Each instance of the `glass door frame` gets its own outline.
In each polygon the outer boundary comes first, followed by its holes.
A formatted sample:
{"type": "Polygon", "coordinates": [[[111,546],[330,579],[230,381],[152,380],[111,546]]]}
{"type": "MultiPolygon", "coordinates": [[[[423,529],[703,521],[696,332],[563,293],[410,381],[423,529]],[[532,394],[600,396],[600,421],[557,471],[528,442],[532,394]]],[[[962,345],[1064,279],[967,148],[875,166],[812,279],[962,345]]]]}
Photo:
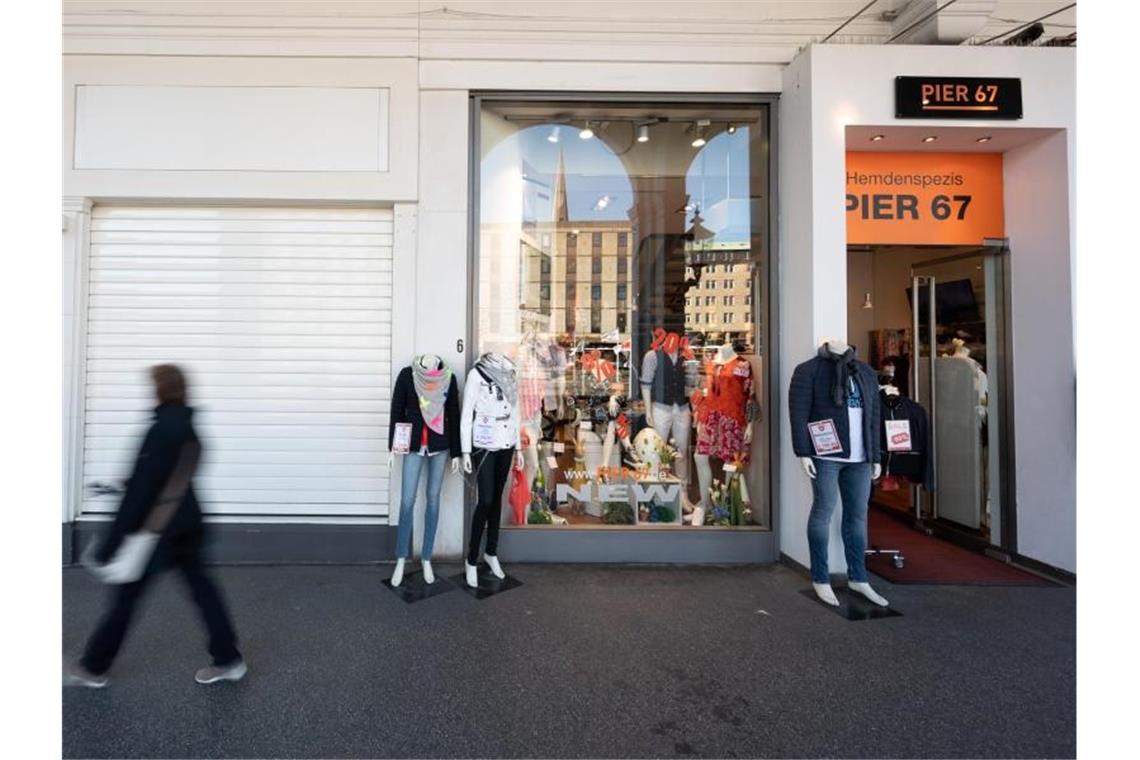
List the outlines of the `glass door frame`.
{"type": "MultiPolygon", "coordinates": [[[[936,420],[937,383],[935,377],[935,359],[937,355],[935,277],[921,274],[923,270],[962,260],[981,257],[986,261],[988,279],[992,278],[997,284],[992,293],[987,289],[987,312],[993,311],[993,346],[987,337],[987,374],[994,379],[990,396],[996,399],[996,411],[992,404],[987,413],[990,440],[996,435],[998,443],[996,461],[998,484],[993,487],[993,472],[988,480],[993,498],[999,502],[996,514],[991,514],[990,535],[986,541],[987,551],[1009,557],[1016,556],[1015,463],[1013,397],[1013,363],[1011,321],[1011,274],[1009,240],[1003,239],[985,239],[980,247],[913,263],[911,268],[913,300],[912,308],[913,361],[911,383],[913,397],[921,404],[921,345],[929,350],[929,406],[931,441],[931,456],[935,457],[933,471],[934,492],[929,494],[932,513],[928,516],[922,513],[924,499],[914,498],[916,524],[932,530],[938,516],[937,507],[938,489],[936,420]],[[919,314],[919,287],[929,287],[928,314],[919,314]],[[921,330],[924,319],[928,328],[925,342],[921,330]]],[[[987,313],[987,333],[992,331],[987,313]]],[[[946,529],[953,535],[957,531],[946,529]]]]}

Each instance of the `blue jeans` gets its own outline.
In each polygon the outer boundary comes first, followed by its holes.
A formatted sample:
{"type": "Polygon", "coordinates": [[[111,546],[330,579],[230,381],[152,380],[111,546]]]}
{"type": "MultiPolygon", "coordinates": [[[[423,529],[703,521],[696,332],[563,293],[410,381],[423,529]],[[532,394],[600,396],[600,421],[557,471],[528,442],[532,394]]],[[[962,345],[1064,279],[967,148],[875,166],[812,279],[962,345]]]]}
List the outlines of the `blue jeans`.
{"type": "Polygon", "coordinates": [[[849,582],[866,582],[865,553],[867,542],[867,511],[871,489],[873,464],[866,462],[838,462],[815,457],[816,477],[812,480],[813,502],[808,522],[808,538],[812,580],[816,583],[829,583],[828,554],[829,526],[837,501],[841,500],[843,505],[841,529],[849,582]]]}
{"type": "Polygon", "coordinates": [[[397,536],[397,558],[409,558],[412,553],[412,537],[414,518],[414,511],[421,472],[426,463],[428,474],[426,486],[426,507],[421,558],[426,561],[431,559],[438,522],[439,508],[439,500],[443,478],[449,457],[448,452],[443,451],[432,456],[410,453],[403,456],[400,512],[397,536]]]}

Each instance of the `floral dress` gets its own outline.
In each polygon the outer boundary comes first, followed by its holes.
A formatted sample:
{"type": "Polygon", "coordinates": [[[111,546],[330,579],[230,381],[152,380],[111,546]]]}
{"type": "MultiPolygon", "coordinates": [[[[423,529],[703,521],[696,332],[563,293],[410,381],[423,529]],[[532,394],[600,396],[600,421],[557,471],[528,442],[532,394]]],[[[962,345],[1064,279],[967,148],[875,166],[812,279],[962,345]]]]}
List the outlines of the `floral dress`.
{"type": "Polygon", "coordinates": [[[752,365],[744,358],[737,356],[708,374],[707,395],[697,398],[697,412],[698,432],[696,454],[716,457],[724,461],[731,461],[739,454],[747,454],[744,439],[748,403],[752,396],[752,365]]]}

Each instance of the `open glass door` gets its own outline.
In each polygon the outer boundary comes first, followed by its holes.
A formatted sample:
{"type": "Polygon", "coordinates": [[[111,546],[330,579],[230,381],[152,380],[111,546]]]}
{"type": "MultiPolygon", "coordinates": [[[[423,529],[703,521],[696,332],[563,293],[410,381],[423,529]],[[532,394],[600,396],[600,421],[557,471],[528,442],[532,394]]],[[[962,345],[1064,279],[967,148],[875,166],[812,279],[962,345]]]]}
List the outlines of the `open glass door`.
{"type": "Polygon", "coordinates": [[[915,398],[926,410],[930,420],[934,491],[924,491],[916,501],[916,518],[923,523],[934,524],[993,547],[1003,548],[1007,543],[1003,473],[1004,411],[1002,400],[1005,379],[1007,326],[1004,248],[994,246],[959,255],[918,262],[912,266],[911,301],[916,350],[911,379],[915,398]]]}

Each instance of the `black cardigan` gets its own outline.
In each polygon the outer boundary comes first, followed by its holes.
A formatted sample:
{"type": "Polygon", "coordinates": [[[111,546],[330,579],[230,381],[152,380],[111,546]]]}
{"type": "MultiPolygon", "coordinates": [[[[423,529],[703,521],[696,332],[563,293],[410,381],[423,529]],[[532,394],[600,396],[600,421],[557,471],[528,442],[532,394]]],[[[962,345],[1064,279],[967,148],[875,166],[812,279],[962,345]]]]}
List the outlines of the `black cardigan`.
{"type": "MultiPolygon", "coordinates": [[[[388,447],[392,448],[397,423],[412,423],[411,453],[418,452],[425,423],[423,418],[418,396],[415,389],[412,369],[409,365],[401,371],[397,379],[392,396],[388,447]]],[[[457,382],[453,373],[450,380],[444,407],[444,434],[439,434],[428,428],[428,452],[436,452],[449,450],[452,458],[461,457],[459,426],[460,415],[459,398],[457,382]]]]}
{"type": "MultiPolygon", "coordinates": [[[[808,427],[808,423],[828,419],[833,420],[839,439],[844,447],[839,457],[848,458],[851,450],[848,413],[845,405],[835,405],[832,399],[832,386],[835,376],[834,360],[817,356],[797,366],[794,370],[789,389],[789,414],[794,455],[801,458],[816,456],[808,427]]],[[[877,375],[867,363],[853,360],[851,376],[859,385],[864,402],[863,427],[863,439],[868,463],[881,463],[881,452],[879,431],[881,412],[877,375]]]]}

